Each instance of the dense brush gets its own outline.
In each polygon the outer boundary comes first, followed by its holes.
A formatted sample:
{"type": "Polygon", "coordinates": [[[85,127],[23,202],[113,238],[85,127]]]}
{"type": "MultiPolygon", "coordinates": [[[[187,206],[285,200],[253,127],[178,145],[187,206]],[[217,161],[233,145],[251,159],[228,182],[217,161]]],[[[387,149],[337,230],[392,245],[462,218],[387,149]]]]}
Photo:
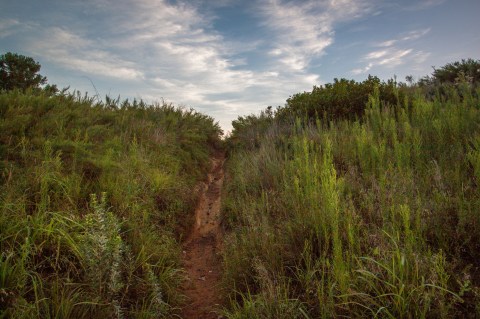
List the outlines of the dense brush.
{"type": "Polygon", "coordinates": [[[285,119],[289,105],[273,114],[269,109],[257,116],[240,119],[232,135],[223,202],[225,222],[231,231],[224,248],[225,286],[231,297],[231,304],[224,313],[229,318],[329,318],[335,317],[370,318],[440,318],[480,316],[479,246],[480,232],[480,199],[478,189],[478,160],[480,128],[479,92],[470,86],[461,84],[444,89],[434,97],[425,98],[422,92],[405,87],[400,95],[394,84],[390,87],[397,100],[394,104],[382,99],[379,90],[375,89],[370,97],[363,116],[357,119],[343,118],[335,120],[319,117],[285,119]],[[249,132],[255,132],[253,145],[249,132]]]}

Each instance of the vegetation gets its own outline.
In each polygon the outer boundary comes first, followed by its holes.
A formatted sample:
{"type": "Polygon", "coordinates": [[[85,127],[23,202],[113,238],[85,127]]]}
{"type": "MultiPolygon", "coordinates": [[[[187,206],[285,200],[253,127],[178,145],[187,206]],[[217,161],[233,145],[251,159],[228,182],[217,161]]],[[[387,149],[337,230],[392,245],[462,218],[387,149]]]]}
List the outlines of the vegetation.
{"type": "Polygon", "coordinates": [[[32,58],[9,52],[8,52],[0,56],[0,90],[9,90],[18,89],[25,90],[29,88],[38,88],[47,82],[47,78],[37,73],[40,71],[41,65],[32,58]]]}
{"type": "Polygon", "coordinates": [[[468,59],[461,59],[463,60],[447,64],[438,69],[434,68],[434,71],[431,76],[424,77],[419,81],[419,85],[423,86],[445,84],[453,84],[457,83],[466,82],[477,84],[480,82],[480,60],[468,59]]]}
{"type": "Polygon", "coordinates": [[[312,91],[295,94],[287,100],[287,106],[279,111],[278,117],[282,118],[287,115],[304,116],[311,118],[320,117],[330,120],[335,119],[353,119],[362,115],[365,109],[369,97],[373,92],[375,87],[379,89],[380,98],[384,101],[394,105],[401,98],[395,90],[396,82],[392,80],[383,83],[378,77],[369,76],[365,81],[360,82],[344,79],[334,79],[333,83],[328,83],[323,86],[314,86],[312,91]]]}
{"type": "Polygon", "coordinates": [[[434,68],[433,77],[436,80],[442,83],[454,83],[460,81],[462,76],[470,82],[478,83],[480,80],[480,60],[468,59],[463,59],[462,61],[458,61],[451,63],[449,63],[442,67],[438,69],[434,68]]]}
{"type": "MultiPolygon", "coordinates": [[[[407,76],[408,85],[369,76],[363,83],[342,79],[290,97],[284,107],[239,118],[233,122],[234,131],[226,142],[229,156],[223,195],[223,224],[227,230],[223,247],[223,283],[231,303],[223,310],[226,318],[475,318],[480,316],[480,88],[478,84],[479,61],[470,59],[445,65],[417,83],[407,76]]],[[[184,278],[180,263],[180,243],[191,223],[200,190],[199,183],[209,170],[211,153],[223,145],[220,127],[209,116],[163,103],[148,105],[142,101],[122,101],[107,97],[103,103],[80,93],[59,92],[55,86],[45,86],[46,78],[38,74],[41,66],[32,59],[7,52],[0,60],[0,318],[177,318],[183,300],[177,289],[184,278]]]]}
{"type": "Polygon", "coordinates": [[[223,217],[228,233],[224,248],[224,285],[231,301],[225,312],[226,318],[475,318],[480,316],[480,197],[479,193],[480,167],[480,88],[462,77],[455,83],[428,88],[390,82],[380,83],[370,78],[361,83],[342,80],[290,98],[284,108],[240,118],[235,122],[231,138],[223,198],[223,217]],[[354,88],[363,89],[368,97],[362,109],[359,96],[348,92],[354,88]]]}
{"type": "Polygon", "coordinates": [[[184,110],[165,103],[148,105],[140,101],[122,102],[108,98],[103,102],[78,94],[53,94],[40,90],[8,90],[0,93],[0,261],[0,318],[170,318],[182,300],[177,288],[183,277],[179,257],[179,241],[190,224],[197,195],[196,186],[208,171],[210,153],[219,142],[220,128],[211,118],[191,110],[184,110]]]}

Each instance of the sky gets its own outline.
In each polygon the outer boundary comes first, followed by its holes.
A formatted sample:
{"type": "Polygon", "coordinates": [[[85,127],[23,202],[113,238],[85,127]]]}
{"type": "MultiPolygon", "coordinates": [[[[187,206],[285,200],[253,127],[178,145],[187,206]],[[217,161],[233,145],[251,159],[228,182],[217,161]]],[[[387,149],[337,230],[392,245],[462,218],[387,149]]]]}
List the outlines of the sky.
{"type": "Polygon", "coordinates": [[[386,80],[395,77],[402,82],[410,74],[417,80],[433,71],[432,66],[438,67],[465,58],[480,59],[480,0],[295,0],[193,0],[189,1],[171,0],[0,0],[0,53],[13,52],[32,57],[42,65],[41,73],[60,88],[69,87],[92,95],[142,99],[150,103],[164,101],[196,110],[212,116],[226,132],[231,130],[231,121],[241,116],[259,112],[269,106],[283,106],[289,96],[341,78],[363,81],[370,73],[386,80]]]}

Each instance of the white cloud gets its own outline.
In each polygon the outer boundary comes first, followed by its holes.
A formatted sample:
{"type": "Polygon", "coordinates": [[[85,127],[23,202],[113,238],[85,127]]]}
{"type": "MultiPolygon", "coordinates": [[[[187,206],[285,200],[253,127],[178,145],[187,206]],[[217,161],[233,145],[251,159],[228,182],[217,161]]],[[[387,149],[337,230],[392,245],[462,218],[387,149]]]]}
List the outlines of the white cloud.
{"type": "Polygon", "coordinates": [[[368,65],[362,68],[356,68],[350,71],[352,74],[357,75],[365,73],[374,67],[382,66],[391,69],[407,62],[408,61],[413,69],[426,60],[431,53],[418,50],[420,51],[410,48],[400,48],[403,46],[426,35],[430,32],[431,28],[425,28],[427,29],[414,30],[405,34],[401,35],[397,38],[388,40],[375,44],[374,47],[380,47],[380,50],[377,49],[366,54],[361,60],[368,65]]]}
{"type": "Polygon", "coordinates": [[[403,9],[407,11],[415,11],[427,9],[429,8],[443,4],[447,0],[424,0],[420,1],[417,1],[419,2],[405,7],[403,9]]]}
{"type": "Polygon", "coordinates": [[[393,45],[398,41],[396,40],[389,40],[382,42],[376,45],[379,47],[388,47],[393,45]]]}
{"type": "Polygon", "coordinates": [[[374,51],[368,54],[367,55],[365,58],[367,60],[378,59],[388,54],[389,53],[388,50],[382,50],[378,51],[374,51]]]}
{"type": "MultiPolygon", "coordinates": [[[[174,6],[164,1],[152,0],[148,1],[144,0],[137,6],[130,6],[128,10],[118,9],[129,14],[115,17],[123,22],[117,31],[120,36],[111,45],[128,52],[134,61],[143,60],[139,65],[150,88],[145,97],[161,96],[181,104],[189,105],[209,113],[218,108],[222,124],[228,127],[226,115],[233,110],[242,114],[253,112],[269,104],[276,105],[283,103],[288,95],[300,90],[304,90],[318,83],[318,76],[304,72],[306,62],[302,54],[291,47],[279,47],[271,51],[272,57],[276,62],[259,69],[250,68],[245,58],[231,58],[243,51],[253,50],[263,42],[253,39],[251,43],[234,43],[226,41],[223,36],[213,29],[212,22],[215,17],[201,14],[196,7],[185,4],[174,6]],[[278,61],[292,65],[292,70],[278,68],[278,61]],[[229,96],[228,99],[221,96],[229,96]]],[[[303,43],[315,42],[304,37],[303,43]]],[[[316,52],[317,44],[310,48],[316,52]]]]}
{"type": "Polygon", "coordinates": [[[392,67],[397,66],[403,63],[403,58],[409,54],[414,50],[411,49],[408,49],[404,50],[392,50],[388,56],[388,57],[382,59],[378,61],[378,65],[385,65],[389,67],[392,67]]]}
{"type": "Polygon", "coordinates": [[[374,67],[380,66],[388,68],[392,68],[405,63],[406,59],[411,59],[412,57],[411,53],[413,52],[413,49],[398,49],[394,47],[389,47],[385,49],[380,51],[373,51],[365,55],[362,61],[369,63],[364,67],[351,70],[351,73],[355,75],[364,74],[374,67]]]}
{"type": "Polygon", "coordinates": [[[277,57],[277,61],[283,66],[294,72],[307,70],[312,58],[321,56],[325,53],[325,49],[334,42],[334,27],[335,23],[353,19],[360,17],[371,11],[372,8],[367,1],[338,0],[320,1],[310,0],[303,2],[274,0],[270,0],[260,7],[260,12],[266,26],[275,32],[274,39],[275,46],[269,51],[270,55],[277,57]]]}
{"type": "MultiPolygon", "coordinates": [[[[309,71],[312,59],[320,57],[334,40],[334,28],[336,23],[357,18],[371,11],[368,1],[341,0],[290,2],[275,0],[256,4],[255,8],[264,24],[258,26],[272,37],[252,38],[251,42],[241,43],[225,39],[220,32],[214,29],[215,16],[208,10],[201,10],[207,0],[197,0],[188,2],[160,0],[84,0],[81,9],[88,15],[95,14],[99,21],[76,22],[75,27],[48,23],[49,27],[41,26],[29,40],[29,48],[31,52],[65,69],[104,78],[114,87],[123,86],[122,96],[141,97],[149,101],[154,101],[163,98],[176,104],[187,105],[215,116],[227,130],[234,115],[242,115],[257,111],[268,105],[276,106],[283,103],[290,94],[306,90],[319,83],[319,76],[309,71]],[[253,52],[262,59],[262,65],[251,66],[245,52],[253,52]]],[[[225,0],[221,6],[228,4],[230,0],[225,0]]]]}
{"type": "Polygon", "coordinates": [[[352,74],[357,75],[362,74],[367,72],[373,67],[373,63],[369,63],[366,67],[362,68],[354,69],[351,71],[352,74]]]}
{"type": "Polygon", "coordinates": [[[424,63],[429,57],[430,57],[431,53],[422,51],[417,51],[413,56],[415,63],[420,64],[424,63]]]}
{"type": "Polygon", "coordinates": [[[399,36],[397,38],[384,41],[376,44],[375,46],[380,47],[390,47],[396,44],[407,41],[411,41],[416,40],[428,34],[431,30],[431,28],[426,28],[424,29],[414,30],[399,36]]]}
{"type": "Polygon", "coordinates": [[[401,40],[406,41],[411,40],[415,40],[420,38],[424,36],[430,32],[431,28],[426,28],[428,29],[415,30],[408,33],[408,34],[401,38],[401,40]]]}
{"type": "Polygon", "coordinates": [[[30,43],[30,50],[34,53],[43,57],[66,68],[80,71],[85,73],[112,77],[120,79],[129,80],[139,79],[143,77],[143,73],[136,68],[134,63],[123,59],[108,51],[101,49],[101,45],[94,41],[86,39],[70,31],[57,27],[46,28],[41,37],[37,38],[30,43]]]}
{"type": "Polygon", "coordinates": [[[20,23],[18,20],[14,19],[5,19],[7,20],[0,21],[0,38],[6,37],[11,35],[15,33],[20,23]]]}

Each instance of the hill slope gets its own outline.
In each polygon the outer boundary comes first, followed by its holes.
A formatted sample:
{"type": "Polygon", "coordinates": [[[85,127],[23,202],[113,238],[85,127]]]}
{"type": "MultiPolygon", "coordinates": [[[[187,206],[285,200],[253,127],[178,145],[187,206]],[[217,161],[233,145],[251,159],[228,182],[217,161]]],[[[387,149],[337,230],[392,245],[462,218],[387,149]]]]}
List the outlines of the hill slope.
{"type": "MultiPolygon", "coordinates": [[[[295,120],[284,116],[291,110],[267,111],[259,115],[240,118],[232,135],[229,159],[226,164],[223,210],[225,222],[230,233],[225,240],[224,255],[224,282],[232,301],[226,316],[230,318],[452,318],[473,318],[480,316],[480,191],[480,91],[465,83],[452,86],[439,87],[433,98],[425,99],[422,92],[407,88],[410,92],[393,104],[381,100],[378,88],[370,99],[361,118],[332,119],[327,117],[314,118],[311,112],[295,120]]],[[[314,109],[307,99],[303,99],[306,111],[314,109]]],[[[394,97],[399,96],[392,85],[394,97]]]]}
{"type": "Polygon", "coordinates": [[[218,142],[221,131],[212,118],[191,110],[184,110],[168,105],[148,105],[138,101],[121,103],[110,99],[105,103],[97,103],[92,99],[78,94],[51,96],[11,91],[0,93],[0,204],[1,254],[0,265],[0,310],[3,316],[14,318],[94,318],[124,317],[147,318],[170,317],[182,300],[177,289],[182,281],[179,240],[193,221],[193,213],[199,194],[197,184],[205,177],[210,165],[210,156],[218,142]]]}

